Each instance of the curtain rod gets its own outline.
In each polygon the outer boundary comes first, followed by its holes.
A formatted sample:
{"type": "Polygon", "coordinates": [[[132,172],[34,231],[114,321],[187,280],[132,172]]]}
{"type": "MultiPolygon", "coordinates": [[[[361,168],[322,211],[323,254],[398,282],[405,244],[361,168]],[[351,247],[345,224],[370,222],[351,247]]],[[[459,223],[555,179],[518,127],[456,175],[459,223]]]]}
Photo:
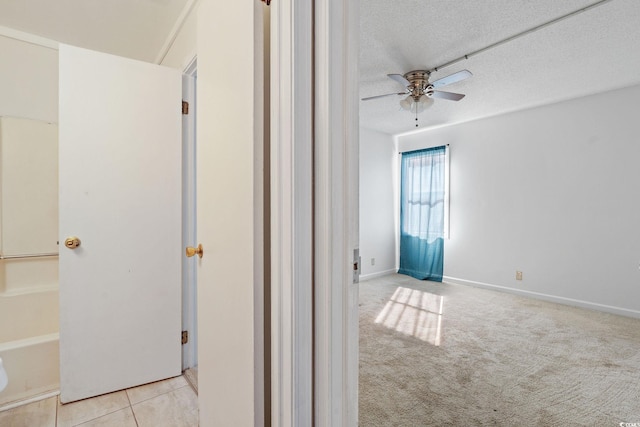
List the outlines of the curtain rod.
{"type": "Polygon", "coordinates": [[[411,153],[409,152],[425,150],[431,148],[436,148],[441,147],[443,146],[448,147],[451,145],[447,143],[447,144],[442,145],[438,145],[431,147],[420,148],[418,149],[407,151],[399,151],[398,154],[411,153]]]}
{"type": "Polygon", "coordinates": [[[485,47],[462,56],[430,70],[429,73],[436,72],[443,68],[448,67],[461,61],[468,59],[481,53],[524,36],[564,20],[586,11],[602,5],[613,0],[601,0],[590,5],[569,13],[537,26],[497,42],[485,47]]]}

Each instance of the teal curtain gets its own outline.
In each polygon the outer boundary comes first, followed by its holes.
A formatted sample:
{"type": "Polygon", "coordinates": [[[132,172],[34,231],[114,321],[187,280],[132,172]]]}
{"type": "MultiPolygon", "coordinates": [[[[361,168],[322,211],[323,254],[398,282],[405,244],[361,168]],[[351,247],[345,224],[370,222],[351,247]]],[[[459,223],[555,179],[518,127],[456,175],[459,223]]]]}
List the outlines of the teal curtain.
{"type": "Polygon", "coordinates": [[[401,170],[400,233],[400,268],[398,272],[423,280],[442,281],[443,269],[444,235],[445,174],[446,146],[402,153],[401,170]]]}

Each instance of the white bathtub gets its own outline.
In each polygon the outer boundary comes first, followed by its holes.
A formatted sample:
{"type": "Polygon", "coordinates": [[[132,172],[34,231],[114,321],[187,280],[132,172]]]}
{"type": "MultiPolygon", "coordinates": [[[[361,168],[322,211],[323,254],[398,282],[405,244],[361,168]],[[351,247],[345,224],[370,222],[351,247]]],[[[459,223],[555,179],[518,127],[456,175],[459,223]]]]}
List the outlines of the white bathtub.
{"type": "MultiPolygon", "coordinates": [[[[5,409],[12,403],[32,398],[59,389],[59,342],[58,325],[59,305],[57,284],[39,282],[35,286],[5,287],[3,292],[0,287],[0,355],[9,378],[7,388],[0,393],[0,410],[5,409]]],[[[9,267],[7,262],[3,267],[9,267]]]]}
{"type": "Polygon", "coordinates": [[[36,397],[59,389],[59,333],[44,335],[0,344],[0,355],[9,379],[6,389],[0,393],[0,410],[11,403],[36,397]]]}

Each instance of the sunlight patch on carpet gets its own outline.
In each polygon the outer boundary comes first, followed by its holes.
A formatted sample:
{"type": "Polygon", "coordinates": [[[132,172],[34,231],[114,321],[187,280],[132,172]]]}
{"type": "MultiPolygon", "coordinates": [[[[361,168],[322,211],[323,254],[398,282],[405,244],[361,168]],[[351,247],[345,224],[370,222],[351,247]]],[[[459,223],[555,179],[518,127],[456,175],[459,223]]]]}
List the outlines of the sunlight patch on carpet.
{"type": "Polygon", "coordinates": [[[374,322],[404,334],[412,336],[436,346],[441,345],[444,297],[426,292],[402,287],[398,287],[383,309],[378,315],[374,322]]]}

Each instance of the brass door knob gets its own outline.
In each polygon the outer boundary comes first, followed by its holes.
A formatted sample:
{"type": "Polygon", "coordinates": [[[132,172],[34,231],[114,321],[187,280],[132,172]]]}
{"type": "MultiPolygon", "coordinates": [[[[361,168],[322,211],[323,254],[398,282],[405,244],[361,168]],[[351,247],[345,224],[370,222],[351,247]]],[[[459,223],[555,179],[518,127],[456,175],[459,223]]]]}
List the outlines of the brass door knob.
{"type": "Polygon", "coordinates": [[[202,244],[199,244],[197,248],[191,247],[187,247],[186,250],[186,256],[188,257],[192,257],[197,254],[201,259],[203,256],[203,249],[202,244]]]}
{"type": "Polygon", "coordinates": [[[65,246],[70,249],[74,249],[80,246],[81,242],[79,238],[74,236],[73,236],[66,239],[65,240],[65,246]]]}

